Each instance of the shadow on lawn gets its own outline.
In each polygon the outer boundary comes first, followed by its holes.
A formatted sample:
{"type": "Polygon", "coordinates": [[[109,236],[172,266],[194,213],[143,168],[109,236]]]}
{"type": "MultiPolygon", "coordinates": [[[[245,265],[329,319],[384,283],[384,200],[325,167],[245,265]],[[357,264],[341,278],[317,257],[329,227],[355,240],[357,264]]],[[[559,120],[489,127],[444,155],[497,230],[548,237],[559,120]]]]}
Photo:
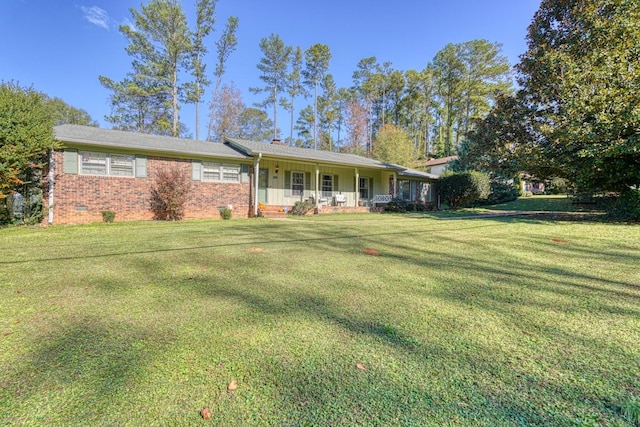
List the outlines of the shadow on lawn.
{"type": "MultiPolygon", "coordinates": [[[[154,278],[160,265],[149,257],[134,256],[173,251],[195,252],[192,272],[180,272],[159,287],[183,286],[185,293],[175,293],[176,301],[203,298],[212,303],[227,299],[258,314],[245,322],[302,318],[315,320],[342,333],[348,344],[329,356],[330,348],[314,359],[293,359],[277,353],[262,361],[260,382],[268,382],[274,389],[275,420],[281,425],[351,425],[400,424],[435,425],[448,423],[462,425],[574,425],[587,419],[591,411],[604,423],[621,421],[606,399],[617,397],[599,395],[597,381],[609,381],[630,388],[639,387],[634,373],[616,371],[615,366],[637,366],[637,353],[606,342],[527,318],[532,309],[552,314],[606,313],[628,319],[639,318],[637,285],[563,267],[542,268],[533,261],[499,263],[492,259],[419,249],[401,241],[404,235],[432,237],[440,244],[459,245],[478,249],[481,243],[446,234],[461,227],[365,233],[342,229],[338,235],[309,237],[309,228],[289,230],[287,239],[278,238],[279,227],[266,236],[242,242],[56,258],[62,260],[127,255],[132,266],[154,278]],[[463,335],[432,339],[409,335],[401,325],[373,309],[363,312],[347,312],[338,301],[325,296],[316,289],[278,287],[250,269],[240,281],[232,282],[223,269],[198,271],[205,249],[274,244],[287,243],[303,249],[310,245],[324,250],[352,252],[360,247],[383,245],[386,249],[379,259],[380,275],[389,281],[398,280],[384,271],[386,261],[402,265],[408,270],[424,268],[437,271],[441,278],[464,271],[473,271],[467,281],[442,287],[404,290],[395,286],[396,292],[418,292],[458,307],[460,311],[474,310],[499,318],[508,329],[519,336],[513,341],[535,353],[525,361],[513,357],[509,348],[483,343],[463,335]],[[544,370],[557,370],[570,376],[578,365],[586,380],[548,376],[544,370]],[[509,285],[511,294],[485,285],[496,278],[509,285]],[[563,296],[562,305],[554,307],[554,301],[530,296],[550,294],[563,296]],[[361,351],[369,346],[385,349],[373,359],[361,351]],[[617,362],[610,371],[602,371],[605,356],[617,362]],[[597,368],[589,367],[589,354],[599,352],[597,368]],[[527,278],[544,276],[544,283],[532,283],[527,278]],[[368,369],[362,372],[354,367],[357,362],[363,362],[368,369]],[[519,290],[530,293],[525,299],[516,294],[519,290]]],[[[133,329],[128,325],[105,325],[99,319],[84,317],[38,338],[35,348],[0,384],[13,400],[32,402],[37,408],[35,421],[44,424],[76,424],[77,418],[47,418],[46,403],[52,393],[67,395],[71,413],[89,424],[106,423],[93,409],[121,411],[138,373],[151,363],[140,343],[150,340],[149,332],[133,329]]],[[[540,241],[535,245],[547,257],[618,257],[617,251],[596,252],[577,245],[559,246],[540,241]]],[[[435,317],[433,322],[452,323],[451,330],[465,332],[454,318],[435,317]]],[[[509,247],[494,246],[492,256],[509,259],[509,247]]],[[[470,224],[468,229],[483,228],[488,231],[504,222],[470,224]]],[[[624,259],[628,265],[640,260],[633,254],[624,259]]],[[[171,344],[161,341],[156,347],[161,353],[171,344]]],[[[109,292],[118,292],[118,287],[104,282],[109,292]]],[[[259,256],[242,262],[265,263],[259,256]]],[[[21,420],[1,419],[9,424],[19,424],[21,420]]],[[[234,254],[227,254],[226,262],[233,263],[234,254]]],[[[261,408],[252,407],[247,409],[259,414],[261,408]]],[[[228,426],[238,420],[228,417],[228,426]]],[[[330,274],[323,279],[336,280],[330,274]]],[[[248,349],[259,355],[260,349],[248,349]]]]}
{"type": "Polygon", "coordinates": [[[0,387],[7,403],[13,402],[0,417],[0,425],[20,425],[24,423],[36,425],[109,425],[110,413],[132,409],[122,407],[127,392],[135,386],[137,374],[147,363],[145,351],[139,344],[148,341],[149,335],[146,331],[132,329],[130,325],[109,325],[94,317],[72,319],[41,336],[30,337],[29,346],[34,348],[0,377],[0,387]]]}

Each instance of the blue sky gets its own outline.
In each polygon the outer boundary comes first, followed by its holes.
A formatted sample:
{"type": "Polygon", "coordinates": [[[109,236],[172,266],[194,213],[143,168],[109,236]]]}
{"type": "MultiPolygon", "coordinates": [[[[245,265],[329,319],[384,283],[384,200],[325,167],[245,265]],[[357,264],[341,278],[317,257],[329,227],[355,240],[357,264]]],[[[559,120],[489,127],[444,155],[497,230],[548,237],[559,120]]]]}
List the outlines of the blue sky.
{"type": "MultiPolygon", "coordinates": [[[[329,45],[332,55],[329,71],[339,87],[352,86],[352,74],[359,60],[374,55],[379,62],[390,61],[393,68],[405,71],[409,69],[421,70],[448,43],[457,43],[475,39],[485,39],[503,44],[503,51],[513,66],[526,48],[526,31],[541,0],[397,0],[393,1],[367,0],[322,0],[313,2],[297,0],[218,0],[216,32],[209,38],[209,71],[215,67],[215,43],[229,15],[239,17],[238,47],[229,59],[225,82],[233,82],[242,92],[245,103],[249,105],[258,100],[248,89],[261,85],[256,66],[262,56],[258,46],[261,39],[277,33],[287,44],[305,49],[316,42],[329,45]]],[[[108,91],[99,84],[98,75],[104,75],[120,81],[130,69],[131,58],[124,52],[128,41],[118,30],[118,26],[132,20],[129,8],[139,9],[142,1],[104,0],[0,0],[0,80],[19,82],[85,110],[104,127],[111,127],[103,118],[109,112],[108,91]]],[[[194,107],[186,104],[181,111],[181,119],[194,135],[195,131],[194,107]]],[[[182,4],[192,25],[195,0],[187,0],[182,4]]],[[[288,118],[281,114],[278,123],[284,134],[289,127],[288,118]]],[[[200,135],[205,133],[202,117],[200,135]]]]}

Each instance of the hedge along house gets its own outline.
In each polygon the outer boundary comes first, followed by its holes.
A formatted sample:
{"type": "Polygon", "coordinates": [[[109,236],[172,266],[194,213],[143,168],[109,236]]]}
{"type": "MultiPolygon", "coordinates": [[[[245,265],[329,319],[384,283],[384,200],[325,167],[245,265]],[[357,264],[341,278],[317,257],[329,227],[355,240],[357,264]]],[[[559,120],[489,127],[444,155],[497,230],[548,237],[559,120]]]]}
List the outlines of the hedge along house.
{"type": "Polygon", "coordinates": [[[52,151],[44,204],[49,213],[45,220],[50,224],[88,223],[102,220],[102,211],[114,211],[118,221],[153,219],[153,213],[150,208],[151,191],[159,170],[177,170],[191,180],[191,196],[185,207],[185,218],[219,218],[218,209],[231,206],[235,217],[257,216],[259,203],[286,211],[298,200],[313,200],[320,213],[340,211],[368,211],[373,204],[387,202],[394,197],[422,203],[433,203],[436,176],[359,156],[227,138],[223,144],[74,125],[61,125],[54,128],[55,137],[63,147],[52,151]]]}

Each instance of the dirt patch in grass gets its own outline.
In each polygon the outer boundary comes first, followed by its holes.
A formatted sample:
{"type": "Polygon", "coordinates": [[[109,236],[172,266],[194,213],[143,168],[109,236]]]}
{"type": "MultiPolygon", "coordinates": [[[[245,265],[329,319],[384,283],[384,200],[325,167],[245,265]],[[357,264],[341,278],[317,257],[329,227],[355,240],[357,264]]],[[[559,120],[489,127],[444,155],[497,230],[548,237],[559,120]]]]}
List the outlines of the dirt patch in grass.
{"type": "Polygon", "coordinates": [[[377,250],[372,248],[365,248],[363,251],[364,253],[368,255],[379,256],[380,254],[381,253],[377,250]]]}

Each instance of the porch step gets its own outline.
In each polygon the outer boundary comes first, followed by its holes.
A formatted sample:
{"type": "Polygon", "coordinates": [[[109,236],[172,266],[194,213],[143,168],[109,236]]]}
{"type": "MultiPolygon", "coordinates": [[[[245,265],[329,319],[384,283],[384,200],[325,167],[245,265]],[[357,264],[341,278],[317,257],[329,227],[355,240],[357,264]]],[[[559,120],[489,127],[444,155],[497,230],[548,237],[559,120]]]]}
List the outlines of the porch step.
{"type": "Polygon", "coordinates": [[[265,206],[265,208],[260,210],[261,213],[263,217],[268,218],[286,218],[287,214],[281,206],[265,206]]]}

